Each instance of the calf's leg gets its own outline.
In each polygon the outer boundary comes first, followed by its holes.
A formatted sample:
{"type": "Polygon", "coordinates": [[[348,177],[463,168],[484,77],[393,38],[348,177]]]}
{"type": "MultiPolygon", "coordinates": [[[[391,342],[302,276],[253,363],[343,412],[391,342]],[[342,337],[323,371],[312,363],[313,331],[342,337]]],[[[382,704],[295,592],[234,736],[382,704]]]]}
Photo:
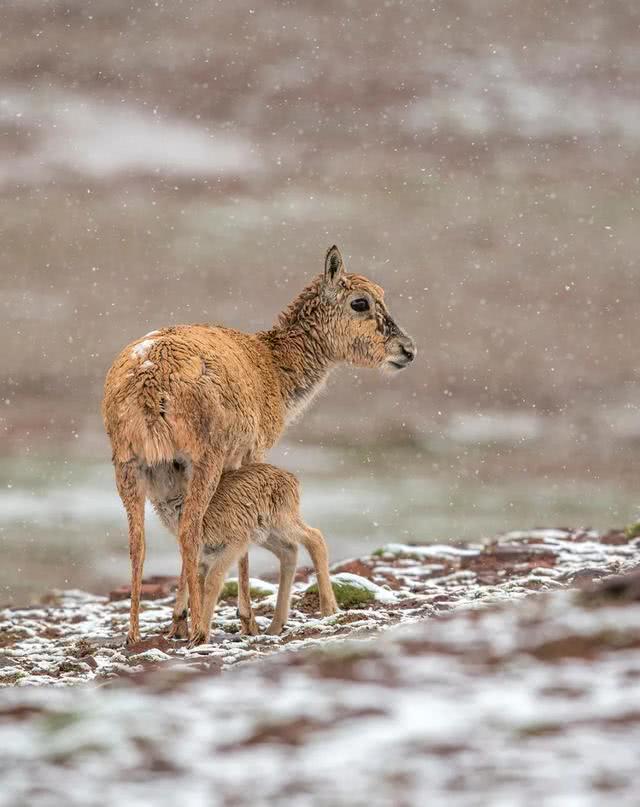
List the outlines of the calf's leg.
{"type": "Polygon", "coordinates": [[[244,546],[230,546],[226,543],[215,547],[206,547],[204,552],[202,565],[207,567],[202,580],[202,609],[200,622],[193,625],[192,637],[188,647],[194,647],[208,641],[213,613],[221,592],[227,572],[232,565],[237,559],[240,552],[246,551],[244,546]]]}
{"type": "Polygon", "coordinates": [[[330,578],[328,560],[328,552],[325,540],[320,530],[309,527],[305,524],[301,524],[300,540],[309,553],[316,572],[318,586],[321,614],[326,617],[339,611],[330,578]]]}
{"type": "Polygon", "coordinates": [[[265,547],[274,553],[280,560],[280,570],[277,600],[273,619],[267,631],[267,635],[277,635],[281,633],[288,619],[290,605],[291,589],[295,575],[297,559],[297,544],[288,542],[277,536],[273,535],[265,542],[265,547]]]}
{"type": "Polygon", "coordinates": [[[249,562],[248,551],[243,554],[238,563],[238,611],[241,623],[241,633],[245,635],[258,635],[259,629],[251,605],[249,566],[249,562]]]}

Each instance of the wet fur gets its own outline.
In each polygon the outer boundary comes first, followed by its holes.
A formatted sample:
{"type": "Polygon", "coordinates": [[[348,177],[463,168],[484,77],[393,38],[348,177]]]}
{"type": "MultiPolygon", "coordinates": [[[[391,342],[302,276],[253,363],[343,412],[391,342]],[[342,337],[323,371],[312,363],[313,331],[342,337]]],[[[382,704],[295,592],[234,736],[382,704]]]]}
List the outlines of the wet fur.
{"type": "MultiPolygon", "coordinates": [[[[268,464],[254,464],[224,473],[203,519],[203,545],[200,553],[198,569],[203,610],[200,623],[193,627],[191,646],[207,641],[213,612],[228,569],[254,543],[272,551],[280,561],[280,582],[274,616],[267,632],[273,635],[281,632],[288,618],[290,595],[295,570],[299,543],[303,544],[309,552],[317,574],[322,616],[328,616],[338,610],[329,575],[327,548],[321,533],[306,525],[299,516],[299,484],[294,475],[268,464]]],[[[161,519],[174,534],[178,535],[181,500],[187,485],[186,469],[178,464],[166,463],[147,469],[149,496],[161,519]]],[[[186,637],[186,609],[182,608],[176,621],[176,629],[186,637]]]]}

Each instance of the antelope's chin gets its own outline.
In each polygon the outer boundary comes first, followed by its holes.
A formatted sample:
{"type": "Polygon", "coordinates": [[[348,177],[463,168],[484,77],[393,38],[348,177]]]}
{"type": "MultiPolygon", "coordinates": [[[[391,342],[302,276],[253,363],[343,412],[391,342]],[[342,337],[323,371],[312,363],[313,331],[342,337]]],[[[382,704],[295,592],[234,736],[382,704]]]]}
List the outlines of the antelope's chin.
{"type": "Polygon", "coordinates": [[[382,372],[389,375],[394,375],[403,370],[411,363],[399,357],[393,357],[385,360],[384,364],[381,367],[382,372]]]}

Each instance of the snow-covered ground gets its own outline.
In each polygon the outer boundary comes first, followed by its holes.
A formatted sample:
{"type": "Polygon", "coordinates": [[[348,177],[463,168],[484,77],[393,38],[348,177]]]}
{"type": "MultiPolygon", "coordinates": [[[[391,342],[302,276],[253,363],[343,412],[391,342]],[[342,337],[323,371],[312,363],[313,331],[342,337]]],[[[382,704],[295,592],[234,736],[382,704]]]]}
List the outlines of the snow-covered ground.
{"type": "MultiPolygon", "coordinates": [[[[291,622],[282,637],[238,637],[234,603],[226,599],[216,618],[210,644],[191,651],[160,636],[171,612],[166,580],[148,587],[162,598],[144,602],[142,643],[128,651],[122,644],[129,600],[67,592],[38,608],[2,612],[0,672],[6,686],[0,697],[0,805],[174,805],[268,805],[410,805],[428,802],[452,805],[635,805],[640,687],[640,605],[627,601],[613,587],[596,597],[566,590],[568,584],[626,571],[638,565],[639,543],[623,534],[540,530],[507,535],[487,546],[428,548],[394,544],[335,569],[335,584],[350,584],[371,598],[330,618],[319,620],[306,573],[298,576],[291,622]]],[[[272,586],[255,593],[262,624],[273,607],[272,586]]]]}

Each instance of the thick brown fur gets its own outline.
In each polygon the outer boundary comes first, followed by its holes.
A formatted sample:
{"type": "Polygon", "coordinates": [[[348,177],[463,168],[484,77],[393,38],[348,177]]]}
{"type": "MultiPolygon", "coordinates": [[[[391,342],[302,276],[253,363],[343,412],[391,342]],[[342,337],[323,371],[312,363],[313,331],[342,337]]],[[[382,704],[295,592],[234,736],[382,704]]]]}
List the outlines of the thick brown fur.
{"type": "MultiPolygon", "coordinates": [[[[214,325],[187,325],[166,328],[146,335],[125,347],[107,373],[103,403],[103,418],[112,446],[117,486],[128,516],[132,577],[131,617],[128,641],[139,640],[138,611],[145,548],[144,529],[144,500],[148,493],[149,467],[176,462],[186,476],[186,490],[182,505],[178,536],[183,566],[180,583],[189,588],[192,626],[200,625],[202,616],[198,576],[203,519],[223,472],[263,460],[265,453],[278,440],[287,424],[300,415],[322,386],[330,371],[340,363],[394,371],[407,366],[415,356],[415,344],[394,322],[385,306],[383,290],[365,277],[346,273],[339,250],[333,246],[327,253],[324,273],[313,280],[280,316],[274,328],[253,335],[214,325]]],[[[248,593],[248,565],[245,557],[240,564],[239,605],[245,627],[255,630],[248,593]]]]}
{"type": "MultiPolygon", "coordinates": [[[[301,519],[299,509],[299,485],[295,475],[268,464],[248,464],[237,470],[224,472],[203,519],[203,542],[199,562],[199,584],[203,606],[200,623],[193,626],[191,645],[201,644],[208,639],[212,615],[222,589],[227,571],[239,558],[246,555],[250,544],[254,543],[273,552],[280,560],[280,576],[275,613],[267,633],[273,635],[281,632],[288,618],[290,595],[295,573],[299,543],[306,547],[316,570],[321,612],[325,617],[338,611],[330,580],[327,548],[321,532],[306,525],[301,519]]],[[[171,463],[165,468],[158,466],[148,472],[152,501],[161,519],[174,534],[178,534],[181,503],[186,487],[186,476],[171,463]],[[164,496],[168,480],[173,491],[181,491],[168,508],[164,496]]],[[[186,639],[186,593],[182,589],[178,594],[181,611],[175,624],[176,634],[186,639]]]]}

